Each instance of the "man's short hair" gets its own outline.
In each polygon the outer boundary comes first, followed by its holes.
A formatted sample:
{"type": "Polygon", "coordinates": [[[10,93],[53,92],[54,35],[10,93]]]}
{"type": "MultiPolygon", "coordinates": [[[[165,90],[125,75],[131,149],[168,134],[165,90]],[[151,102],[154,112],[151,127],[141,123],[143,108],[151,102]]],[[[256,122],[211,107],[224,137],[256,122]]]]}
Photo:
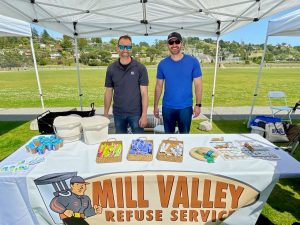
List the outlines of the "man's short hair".
{"type": "Polygon", "coordinates": [[[129,42],[132,42],[132,38],[128,35],[123,35],[119,37],[118,44],[118,46],[121,39],[127,39],[131,41],[129,42]]]}

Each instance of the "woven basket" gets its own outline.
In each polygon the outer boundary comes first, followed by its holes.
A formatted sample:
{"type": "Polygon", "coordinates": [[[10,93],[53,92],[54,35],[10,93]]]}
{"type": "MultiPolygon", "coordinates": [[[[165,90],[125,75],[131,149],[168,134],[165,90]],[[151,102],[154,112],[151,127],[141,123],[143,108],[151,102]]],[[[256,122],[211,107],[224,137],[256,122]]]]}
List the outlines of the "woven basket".
{"type": "MultiPolygon", "coordinates": [[[[96,162],[99,163],[105,163],[118,162],[122,161],[122,154],[123,148],[122,150],[121,148],[121,152],[119,156],[109,157],[98,157],[98,151],[97,153],[96,162]]],[[[121,144],[122,148],[124,147],[123,146],[122,141],[118,141],[115,139],[108,139],[108,140],[101,142],[100,147],[99,145],[99,149],[101,148],[102,144],[105,144],[109,142],[110,143],[121,144]]]]}
{"type": "Polygon", "coordinates": [[[128,154],[127,157],[128,160],[131,161],[152,161],[153,157],[153,154],[144,155],[134,154],[136,155],[128,154]]]}
{"type": "Polygon", "coordinates": [[[183,160],[183,156],[179,156],[167,155],[164,153],[158,153],[157,155],[157,159],[163,161],[178,162],[182,162],[183,160]]]}
{"type": "MultiPolygon", "coordinates": [[[[152,154],[143,155],[139,154],[129,154],[130,150],[132,146],[132,144],[131,144],[127,155],[127,159],[130,161],[152,161],[153,157],[153,140],[149,140],[146,138],[144,138],[146,142],[152,145],[152,154]]],[[[141,139],[143,138],[138,138],[141,139]]]]}
{"type": "Polygon", "coordinates": [[[99,163],[106,163],[117,162],[121,162],[122,160],[122,155],[114,157],[105,157],[107,158],[98,157],[96,158],[96,162],[99,163]]]}
{"type": "Polygon", "coordinates": [[[184,161],[183,160],[183,156],[180,156],[168,155],[164,153],[161,153],[161,150],[162,144],[170,144],[169,149],[173,147],[174,147],[180,143],[184,144],[183,143],[183,141],[179,141],[175,138],[170,138],[167,140],[163,140],[160,145],[158,151],[157,155],[157,159],[163,161],[180,162],[184,161]]]}

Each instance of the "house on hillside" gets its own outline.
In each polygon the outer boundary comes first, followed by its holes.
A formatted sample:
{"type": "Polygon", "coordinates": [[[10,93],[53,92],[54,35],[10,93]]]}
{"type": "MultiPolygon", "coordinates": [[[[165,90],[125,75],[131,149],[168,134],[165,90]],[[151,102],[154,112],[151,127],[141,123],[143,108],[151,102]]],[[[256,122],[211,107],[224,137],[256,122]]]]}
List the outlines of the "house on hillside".
{"type": "Polygon", "coordinates": [[[50,58],[53,59],[61,58],[61,54],[59,53],[50,53],[50,58]]]}
{"type": "Polygon", "coordinates": [[[55,49],[60,52],[64,51],[63,50],[62,46],[58,43],[55,45],[55,49]]]}
{"type": "Polygon", "coordinates": [[[234,57],[233,55],[229,55],[224,61],[229,62],[240,62],[241,61],[241,57],[234,57]]]}
{"type": "Polygon", "coordinates": [[[143,63],[148,62],[152,61],[151,60],[150,57],[143,57],[139,58],[139,61],[143,63]]]}
{"type": "Polygon", "coordinates": [[[213,59],[214,58],[209,55],[207,55],[203,53],[196,53],[195,57],[198,58],[199,61],[202,62],[211,62],[213,59]]]}
{"type": "Polygon", "coordinates": [[[119,58],[119,54],[116,52],[111,52],[111,59],[114,60],[118,59],[119,58]]]}
{"type": "Polygon", "coordinates": [[[25,51],[24,55],[27,56],[32,56],[32,52],[30,50],[26,50],[28,51],[25,51]]]}

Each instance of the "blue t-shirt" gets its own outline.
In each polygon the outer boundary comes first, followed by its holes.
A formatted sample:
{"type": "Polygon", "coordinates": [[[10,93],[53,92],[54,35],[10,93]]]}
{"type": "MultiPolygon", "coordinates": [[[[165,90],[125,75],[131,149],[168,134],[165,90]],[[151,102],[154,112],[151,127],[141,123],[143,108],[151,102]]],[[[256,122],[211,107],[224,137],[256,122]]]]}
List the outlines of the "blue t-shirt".
{"type": "Polygon", "coordinates": [[[180,61],[174,61],[170,56],[164,59],[159,63],[157,73],[157,79],[165,80],[165,86],[163,100],[163,107],[175,109],[182,109],[193,105],[193,87],[192,89],[193,79],[202,76],[202,74],[199,61],[194,57],[189,55],[185,55],[180,61]]]}

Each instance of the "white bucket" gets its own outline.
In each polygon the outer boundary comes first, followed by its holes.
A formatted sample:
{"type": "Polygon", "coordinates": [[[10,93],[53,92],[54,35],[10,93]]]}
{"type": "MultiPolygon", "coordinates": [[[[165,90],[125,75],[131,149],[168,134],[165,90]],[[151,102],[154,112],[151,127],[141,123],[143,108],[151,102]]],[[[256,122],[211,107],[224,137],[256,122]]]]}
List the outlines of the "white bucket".
{"type": "Polygon", "coordinates": [[[111,121],[107,118],[102,116],[95,116],[91,117],[88,117],[82,118],[81,123],[83,130],[84,142],[87,144],[98,144],[103,140],[107,139],[108,137],[108,126],[110,122],[111,121]]]}
{"type": "Polygon", "coordinates": [[[57,136],[61,138],[66,142],[76,141],[81,139],[82,128],[81,125],[81,117],[77,115],[71,115],[67,116],[60,116],[55,118],[53,123],[55,132],[57,136]]]}
{"type": "Polygon", "coordinates": [[[258,134],[263,137],[265,132],[265,129],[262,128],[257,126],[251,126],[251,133],[255,133],[258,134]]]}

